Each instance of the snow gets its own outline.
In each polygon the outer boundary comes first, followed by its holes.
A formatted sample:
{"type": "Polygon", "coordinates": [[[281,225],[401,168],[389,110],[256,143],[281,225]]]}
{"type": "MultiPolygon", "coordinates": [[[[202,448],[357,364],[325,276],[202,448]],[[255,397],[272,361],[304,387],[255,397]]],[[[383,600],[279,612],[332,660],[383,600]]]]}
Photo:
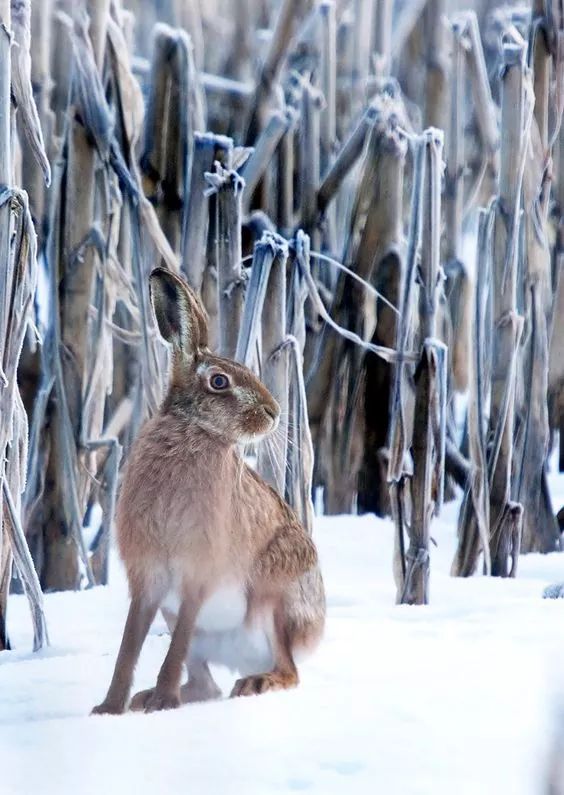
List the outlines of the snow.
{"type": "MultiPolygon", "coordinates": [[[[553,730],[552,722],[564,659],[564,600],[542,600],[545,585],[564,578],[564,556],[523,556],[516,581],[477,577],[462,581],[448,576],[454,550],[458,504],[448,504],[434,523],[430,607],[396,607],[392,570],[392,523],[370,517],[319,517],[315,528],[328,594],[328,619],[325,639],[316,654],[301,665],[301,687],[293,691],[184,707],[174,712],[90,718],[89,711],[106,694],[127,610],[127,590],[120,567],[113,561],[111,586],[86,592],[46,595],[51,648],[37,655],[30,653],[31,631],[24,598],[11,598],[10,633],[16,650],[0,654],[0,764],[3,795],[170,793],[265,795],[283,793],[427,795],[544,792],[545,768],[553,730]]],[[[146,643],[136,676],[136,689],[152,686],[169,641],[163,620],[158,618],[146,643]]],[[[564,502],[564,479],[552,477],[556,509],[564,502]]],[[[227,693],[234,679],[226,670],[216,669],[217,681],[227,693]]]]}

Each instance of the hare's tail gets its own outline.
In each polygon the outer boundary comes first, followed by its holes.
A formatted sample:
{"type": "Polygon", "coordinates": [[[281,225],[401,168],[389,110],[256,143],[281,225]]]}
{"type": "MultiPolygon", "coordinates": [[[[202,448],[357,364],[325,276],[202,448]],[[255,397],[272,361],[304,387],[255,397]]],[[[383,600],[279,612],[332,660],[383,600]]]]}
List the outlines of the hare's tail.
{"type": "Polygon", "coordinates": [[[286,596],[285,603],[293,653],[300,657],[315,650],[322,637],[325,625],[326,605],[325,593],[323,581],[319,567],[315,567],[304,574],[289,590],[286,596]]]}

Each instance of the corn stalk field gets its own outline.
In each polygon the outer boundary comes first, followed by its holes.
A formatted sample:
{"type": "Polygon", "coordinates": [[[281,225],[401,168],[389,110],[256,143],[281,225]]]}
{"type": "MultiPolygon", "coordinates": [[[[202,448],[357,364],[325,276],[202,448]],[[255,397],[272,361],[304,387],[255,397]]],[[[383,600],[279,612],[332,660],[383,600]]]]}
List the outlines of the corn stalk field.
{"type": "Polygon", "coordinates": [[[149,302],[148,275],[157,264],[180,274],[201,297],[210,318],[211,348],[254,368],[283,408],[278,436],[253,450],[258,471],[291,504],[310,531],[314,514],[372,513],[393,518],[396,530],[393,571],[398,603],[427,604],[433,520],[445,502],[462,493],[453,576],[516,577],[521,554],[560,550],[563,521],[546,484],[549,455],[557,444],[564,469],[564,150],[564,10],[559,0],[506,3],[459,0],[0,0],[0,503],[0,649],[9,647],[6,617],[12,592],[26,592],[32,612],[36,649],[49,642],[41,601],[43,592],[89,588],[108,581],[110,537],[121,469],[141,423],[158,409],[166,379],[168,352],[158,333],[149,302]]]}

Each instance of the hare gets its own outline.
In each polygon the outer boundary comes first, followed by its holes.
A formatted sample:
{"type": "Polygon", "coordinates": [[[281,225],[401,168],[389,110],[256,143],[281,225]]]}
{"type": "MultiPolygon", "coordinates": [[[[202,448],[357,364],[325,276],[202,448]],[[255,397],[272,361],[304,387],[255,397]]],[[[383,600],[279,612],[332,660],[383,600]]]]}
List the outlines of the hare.
{"type": "Polygon", "coordinates": [[[136,693],[130,707],[148,712],[177,707],[182,703],[218,698],[221,693],[210,672],[208,662],[223,664],[240,674],[231,696],[256,694],[298,685],[295,655],[315,648],[322,635],[325,617],[325,596],[314,545],[290,507],[242,459],[236,445],[257,440],[277,428],[279,404],[250,370],[236,362],[213,355],[207,347],[207,318],[199,299],[181,278],[160,267],[150,275],[151,299],[161,336],[172,345],[171,382],[161,410],[144,425],[132,450],[124,478],[116,516],[118,547],[128,575],[131,601],[113,677],[105,700],[93,710],[93,714],[121,714],[127,709],[135,666],[143,643],[157,611],[161,609],[172,633],[171,642],[154,688],[136,693]],[[188,683],[180,687],[184,661],[188,671],[188,683]]]}

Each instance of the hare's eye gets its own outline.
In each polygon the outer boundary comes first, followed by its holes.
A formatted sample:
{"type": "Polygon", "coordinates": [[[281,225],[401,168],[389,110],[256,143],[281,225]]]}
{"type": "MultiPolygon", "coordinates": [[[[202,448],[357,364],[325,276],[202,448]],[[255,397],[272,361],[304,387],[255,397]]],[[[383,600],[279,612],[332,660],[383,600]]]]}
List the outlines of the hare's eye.
{"type": "Polygon", "coordinates": [[[211,387],[215,390],[222,390],[226,389],[229,385],[229,380],[227,376],[223,374],[218,373],[211,376],[210,383],[211,387]]]}

